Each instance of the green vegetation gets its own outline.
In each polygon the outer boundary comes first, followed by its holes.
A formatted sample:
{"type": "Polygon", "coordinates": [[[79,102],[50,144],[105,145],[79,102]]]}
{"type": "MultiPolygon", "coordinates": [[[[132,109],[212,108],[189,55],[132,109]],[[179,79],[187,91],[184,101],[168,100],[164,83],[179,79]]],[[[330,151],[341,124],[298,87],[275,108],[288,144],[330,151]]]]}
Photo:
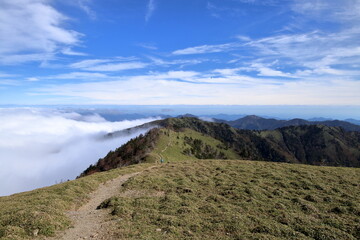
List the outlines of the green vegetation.
{"type": "Polygon", "coordinates": [[[240,159],[295,163],[328,166],[360,167],[360,132],[348,132],[340,128],[320,125],[307,125],[286,127],[269,131],[255,131],[235,129],[224,123],[205,122],[196,118],[183,117],[181,118],[170,118],[146,124],[146,127],[157,126],[146,134],[135,138],[98,161],[95,165],[91,165],[81,176],[129,165],[145,162],[157,162],[162,158],[170,162],[194,159],[240,159]]]}
{"type": "Polygon", "coordinates": [[[48,187],[4,197],[0,197],[0,239],[19,239],[28,238],[34,235],[42,235],[49,236],[54,235],[55,231],[65,229],[71,225],[70,220],[65,216],[65,211],[75,209],[84,204],[88,198],[88,194],[98,188],[101,183],[125,174],[140,171],[150,166],[149,164],[143,164],[139,165],[135,165],[125,168],[117,169],[106,172],[96,174],[75,180],[66,182],[48,187]]]}
{"type": "Polygon", "coordinates": [[[138,176],[128,181],[119,194],[102,203],[101,208],[110,208],[113,216],[119,224],[118,228],[114,229],[112,237],[120,239],[315,239],[320,240],[337,239],[360,239],[360,204],[359,200],[360,192],[360,169],[325,167],[251,161],[207,160],[200,160],[164,164],[144,174],[138,176]]]}
{"type": "MultiPolygon", "coordinates": [[[[157,160],[159,160],[161,155],[167,162],[172,162],[188,160],[193,159],[193,160],[200,159],[199,155],[203,154],[205,157],[208,152],[205,148],[206,144],[211,149],[218,152],[218,156],[221,151],[223,154],[224,158],[231,159],[238,159],[239,157],[232,149],[228,149],[222,142],[211,137],[200,133],[190,129],[185,129],[182,131],[178,132],[168,129],[160,129],[160,136],[157,142],[156,147],[150,154],[152,156],[157,156],[157,160]],[[199,142],[203,144],[203,147],[197,151],[198,155],[186,153],[186,151],[194,148],[193,141],[199,142]]],[[[214,159],[214,156],[209,156],[210,159],[214,159]]]]}
{"type": "Polygon", "coordinates": [[[270,131],[255,131],[235,129],[224,123],[217,123],[207,122],[194,118],[183,117],[185,118],[171,118],[156,122],[159,126],[181,132],[187,129],[191,129],[200,133],[216,139],[220,141],[239,155],[241,159],[261,160],[266,161],[300,163],[316,165],[335,166],[360,167],[360,132],[348,132],[338,127],[332,127],[321,125],[306,125],[285,127],[270,131]]]}
{"type": "MultiPolygon", "coordinates": [[[[146,159],[152,150],[154,149],[159,137],[160,130],[158,128],[154,128],[145,135],[140,134],[140,136],[130,140],[125,144],[118,148],[114,151],[110,151],[104,158],[98,160],[98,161],[95,165],[91,165],[79,176],[81,177],[92,174],[98,172],[106,171],[134,164],[142,163],[147,161],[151,158],[146,159]]],[[[150,162],[155,161],[152,158],[150,162]]]]}

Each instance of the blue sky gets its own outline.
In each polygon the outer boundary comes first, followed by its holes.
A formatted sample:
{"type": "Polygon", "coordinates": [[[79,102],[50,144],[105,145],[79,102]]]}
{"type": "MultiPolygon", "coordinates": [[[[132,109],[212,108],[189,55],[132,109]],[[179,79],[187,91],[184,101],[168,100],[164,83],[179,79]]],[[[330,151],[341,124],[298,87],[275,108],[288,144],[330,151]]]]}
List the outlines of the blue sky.
{"type": "Polygon", "coordinates": [[[165,0],[0,0],[0,104],[97,104],[152,105],[180,104],[195,105],[215,104],[238,105],[360,105],[360,0],[354,0],[165,0]]]}

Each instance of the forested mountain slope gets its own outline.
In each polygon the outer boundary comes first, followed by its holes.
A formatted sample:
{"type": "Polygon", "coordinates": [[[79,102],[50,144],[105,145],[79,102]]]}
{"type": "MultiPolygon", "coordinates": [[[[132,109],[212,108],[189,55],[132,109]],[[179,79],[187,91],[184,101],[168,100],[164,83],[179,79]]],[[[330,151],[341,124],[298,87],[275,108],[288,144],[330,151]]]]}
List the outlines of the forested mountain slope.
{"type": "Polygon", "coordinates": [[[171,151],[169,159],[177,160],[182,159],[233,159],[260,160],[264,161],[298,163],[317,165],[332,166],[360,167],[360,133],[346,131],[341,128],[321,125],[310,125],[292,126],[266,131],[256,131],[236,129],[224,123],[216,123],[203,121],[193,117],[183,117],[179,118],[171,118],[156,121],[146,125],[146,128],[153,124],[154,128],[147,133],[136,138],[112,152],[86,170],[83,175],[138,163],[159,161],[162,157],[156,151],[165,147],[160,147],[159,142],[166,143],[171,151]],[[209,144],[217,140],[216,144],[209,144]]]}

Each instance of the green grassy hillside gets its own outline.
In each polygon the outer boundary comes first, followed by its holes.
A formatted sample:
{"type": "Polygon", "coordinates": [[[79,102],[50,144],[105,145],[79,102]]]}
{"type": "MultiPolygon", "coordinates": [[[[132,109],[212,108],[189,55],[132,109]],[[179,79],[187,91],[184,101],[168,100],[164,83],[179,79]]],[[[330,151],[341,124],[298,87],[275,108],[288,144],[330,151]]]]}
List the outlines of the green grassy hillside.
{"type": "MultiPolygon", "coordinates": [[[[160,136],[154,149],[148,156],[147,161],[159,161],[160,158],[162,158],[167,162],[173,162],[193,159],[194,160],[201,158],[202,152],[216,152],[217,150],[218,155],[222,154],[224,159],[238,159],[239,155],[235,153],[232,149],[228,149],[222,142],[209,136],[200,133],[190,129],[184,129],[184,131],[178,132],[168,129],[161,129],[159,136],[160,136]],[[193,149],[197,147],[192,142],[197,141],[199,147],[196,149],[193,149]]],[[[209,156],[208,158],[213,159],[213,156],[209,156]]],[[[202,154],[206,157],[206,153],[202,154]]]]}
{"type": "MultiPolygon", "coordinates": [[[[178,161],[161,164],[154,168],[132,178],[124,184],[122,189],[112,194],[115,196],[103,202],[100,207],[110,209],[115,226],[110,232],[109,239],[320,239],[360,239],[360,169],[350,168],[322,167],[293,164],[235,160],[194,160],[178,161]]],[[[72,181],[28,192],[0,198],[0,239],[17,239],[34,238],[34,230],[40,236],[50,236],[59,230],[63,230],[72,226],[64,211],[75,209],[87,201],[89,193],[108,180],[124,174],[141,171],[152,164],[139,164],[95,174],[72,181]]],[[[170,146],[169,152],[164,151],[165,156],[172,151],[170,146]]]]}
{"type": "Polygon", "coordinates": [[[84,176],[99,172],[139,163],[152,163],[159,162],[162,157],[167,162],[202,159],[237,159],[241,158],[228,143],[225,143],[209,135],[187,128],[181,129],[181,131],[170,128],[154,128],[144,135],[134,138],[124,145],[118,148],[114,151],[110,151],[105,157],[101,159],[95,164],[88,167],[80,176],[84,176]]]}
{"type": "Polygon", "coordinates": [[[102,203],[102,208],[110,208],[114,217],[118,222],[119,227],[114,229],[112,237],[117,239],[316,239],[320,240],[331,239],[360,239],[360,189],[359,185],[360,177],[360,169],[324,167],[261,162],[218,160],[205,160],[164,164],[160,167],[127,182],[121,192],[116,196],[102,203]]]}
{"type": "Polygon", "coordinates": [[[58,230],[62,230],[68,228],[71,224],[70,220],[65,216],[65,211],[75,209],[84,204],[88,199],[88,194],[100,186],[100,184],[112,179],[120,175],[136,172],[140,171],[150,166],[149,164],[142,164],[95,174],[79,179],[27,192],[12,195],[5,197],[0,197],[0,239],[17,239],[30,238],[34,235],[34,231],[40,235],[51,236],[58,230]]]}

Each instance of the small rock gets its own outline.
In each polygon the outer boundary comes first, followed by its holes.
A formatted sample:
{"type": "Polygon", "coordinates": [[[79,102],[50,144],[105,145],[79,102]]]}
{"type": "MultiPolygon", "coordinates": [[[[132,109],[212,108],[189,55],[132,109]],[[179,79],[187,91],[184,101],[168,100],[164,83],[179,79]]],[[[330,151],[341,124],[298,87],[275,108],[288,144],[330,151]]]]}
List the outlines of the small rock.
{"type": "Polygon", "coordinates": [[[39,229],[35,229],[34,231],[33,229],[33,236],[38,236],[39,229]]]}
{"type": "Polygon", "coordinates": [[[163,230],[161,228],[157,228],[156,230],[157,232],[161,232],[163,230]]]}

